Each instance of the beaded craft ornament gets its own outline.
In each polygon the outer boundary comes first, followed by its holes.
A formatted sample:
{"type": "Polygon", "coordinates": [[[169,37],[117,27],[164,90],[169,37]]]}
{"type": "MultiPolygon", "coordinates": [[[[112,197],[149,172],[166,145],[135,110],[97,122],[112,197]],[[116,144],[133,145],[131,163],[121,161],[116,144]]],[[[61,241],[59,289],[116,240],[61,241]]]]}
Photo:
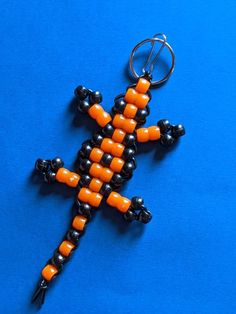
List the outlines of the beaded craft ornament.
{"type": "Polygon", "coordinates": [[[117,96],[111,114],[107,113],[101,105],[102,99],[101,93],[81,86],[76,87],[75,92],[79,111],[87,114],[96,121],[100,129],[93,135],[91,140],[85,141],[78,153],[78,168],[73,172],[65,168],[62,159],[58,157],[51,160],[38,159],[35,165],[36,169],[44,175],[44,180],[48,183],[57,182],[66,184],[76,190],[76,200],[77,212],[72,220],[70,228],[54,253],[53,257],[47,262],[41,273],[41,277],[32,299],[33,302],[37,301],[40,305],[44,303],[45,293],[51,282],[61,271],[73,251],[77,248],[80,238],[84,233],[86,226],[90,219],[94,209],[99,207],[104,202],[120,211],[127,222],[137,221],[145,224],[151,221],[152,214],[145,206],[142,197],[134,197],[130,200],[117,192],[124,182],[132,177],[132,173],[136,167],[135,155],[137,150],[136,142],[160,141],[163,146],[170,146],[176,142],[178,138],[185,134],[185,128],[181,125],[171,125],[168,120],[163,119],[153,126],[141,128],[150,112],[148,104],[151,99],[150,87],[158,86],[167,81],[174,69],[175,63],[175,56],[172,49],[168,43],[164,34],[157,34],[151,38],[146,39],[135,46],[131,53],[130,60],[130,68],[133,75],[136,80],[135,84],[129,86],[124,94],[117,96]],[[169,71],[163,79],[154,81],[152,75],[154,66],[161,52],[166,47],[171,54],[172,62],[169,71]],[[151,44],[151,48],[148,54],[140,76],[134,69],[134,55],[143,44],[151,44]],[[160,46],[158,53],[153,53],[156,43],[160,46]]]}

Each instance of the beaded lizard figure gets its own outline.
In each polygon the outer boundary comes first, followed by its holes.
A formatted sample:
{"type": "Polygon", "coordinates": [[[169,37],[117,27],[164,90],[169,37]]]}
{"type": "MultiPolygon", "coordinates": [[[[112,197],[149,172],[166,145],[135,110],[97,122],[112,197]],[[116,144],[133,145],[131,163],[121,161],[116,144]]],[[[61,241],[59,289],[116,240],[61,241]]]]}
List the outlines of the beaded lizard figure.
{"type": "Polygon", "coordinates": [[[78,168],[76,172],[72,172],[63,167],[64,163],[59,157],[49,160],[37,159],[36,164],[36,169],[43,174],[46,182],[50,183],[56,181],[76,189],[77,199],[76,198],[77,213],[73,219],[69,230],[53,256],[42,270],[41,277],[32,300],[43,304],[46,290],[52,279],[60,273],[65,263],[76,248],[94,209],[100,206],[102,201],[115,208],[122,213],[125,220],[129,222],[136,220],[146,224],[151,220],[152,216],[145,206],[142,198],[134,196],[131,200],[116,192],[122,185],[124,181],[130,179],[136,166],[135,158],[136,148],[136,142],[160,141],[163,146],[170,146],[181,136],[185,134],[184,126],[180,125],[171,125],[167,119],[160,120],[157,125],[146,128],[141,128],[149,114],[148,102],[151,100],[150,87],[162,83],[168,79],[174,68],[175,60],[173,50],[166,41],[165,35],[158,34],[151,38],[147,39],[138,44],[131,53],[130,62],[131,69],[138,83],[128,87],[125,94],[116,97],[111,115],[105,111],[100,104],[103,100],[100,92],[91,90],[79,85],[75,90],[75,96],[78,102],[79,111],[86,113],[98,123],[100,130],[93,135],[92,139],[83,143],[78,155],[78,168]],[[152,75],[153,67],[161,51],[164,47],[168,48],[172,56],[172,66],[168,74],[161,81],[152,81],[152,75]],[[141,45],[149,42],[152,46],[147,61],[143,69],[143,76],[138,76],[133,67],[133,58],[136,51],[141,45]],[[150,65],[150,71],[146,71],[156,42],[161,43],[161,47],[150,65]]]}

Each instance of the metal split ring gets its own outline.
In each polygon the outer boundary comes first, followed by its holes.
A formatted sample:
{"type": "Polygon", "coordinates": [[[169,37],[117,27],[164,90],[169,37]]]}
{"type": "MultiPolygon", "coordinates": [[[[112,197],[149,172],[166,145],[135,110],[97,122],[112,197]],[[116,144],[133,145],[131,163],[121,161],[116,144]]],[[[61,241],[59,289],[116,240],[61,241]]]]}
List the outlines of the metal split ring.
{"type": "Polygon", "coordinates": [[[172,63],[170,68],[168,72],[162,79],[158,80],[154,80],[151,82],[151,86],[156,86],[161,84],[168,80],[169,76],[170,77],[174,70],[175,64],[175,55],[171,46],[167,43],[167,39],[165,35],[161,33],[159,33],[150,38],[146,39],[137,44],[133,49],[130,56],[129,61],[130,69],[134,77],[137,79],[144,74],[148,72],[148,73],[152,74],[153,70],[154,70],[154,66],[158,59],[162,50],[166,47],[169,51],[171,55],[172,61],[172,63]],[[145,63],[142,69],[143,74],[139,75],[136,71],[134,67],[134,57],[138,49],[142,46],[146,44],[147,43],[151,43],[152,46],[150,50],[145,63]],[[155,55],[152,61],[151,60],[154,50],[155,45],[157,42],[161,43],[161,47],[155,55]],[[149,69],[148,67],[149,64],[149,69]]]}

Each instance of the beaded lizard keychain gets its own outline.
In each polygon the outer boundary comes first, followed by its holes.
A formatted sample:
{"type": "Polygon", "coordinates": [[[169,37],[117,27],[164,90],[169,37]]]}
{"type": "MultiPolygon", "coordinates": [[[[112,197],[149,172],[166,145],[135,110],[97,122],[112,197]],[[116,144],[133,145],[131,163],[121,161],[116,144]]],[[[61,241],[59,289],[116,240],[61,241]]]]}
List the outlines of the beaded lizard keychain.
{"type": "Polygon", "coordinates": [[[75,96],[78,102],[78,111],[86,113],[97,122],[100,130],[93,135],[92,139],[84,142],[78,153],[78,168],[74,173],[66,169],[62,160],[58,157],[51,160],[38,159],[35,166],[38,171],[42,173],[46,182],[50,183],[58,181],[76,189],[76,199],[77,213],[72,220],[70,228],[63,240],[41,272],[41,277],[34,294],[32,300],[43,304],[46,291],[50,283],[61,271],[65,263],[76,248],[94,209],[101,205],[102,200],[122,213],[125,220],[130,222],[135,220],[146,224],[151,220],[152,216],[145,206],[142,198],[134,197],[130,200],[116,192],[126,180],[130,179],[136,166],[135,156],[136,152],[136,142],[158,141],[165,146],[170,146],[181,136],[185,134],[184,126],[180,125],[171,125],[169,121],[165,119],[159,121],[156,126],[151,126],[147,128],[141,128],[149,114],[149,108],[148,104],[151,99],[150,88],[161,84],[168,80],[174,69],[175,63],[175,55],[164,34],[157,34],[153,37],[146,39],[135,46],[131,53],[129,62],[131,71],[137,82],[133,85],[129,86],[124,94],[117,96],[111,114],[107,113],[101,106],[102,96],[100,92],[91,90],[79,85],[75,90],[75,96]],[[153,68],[161,52],[166,47],[170,53],[172,60],[171,68],[163,79],[156,81],[152,79],[153,68]],[[134,55],[140,47],[148,43],[152,44],[140,76],[134,69],[134,55]],[[157,53],[153,56],[156,42],[161,45],[157,53]]]}

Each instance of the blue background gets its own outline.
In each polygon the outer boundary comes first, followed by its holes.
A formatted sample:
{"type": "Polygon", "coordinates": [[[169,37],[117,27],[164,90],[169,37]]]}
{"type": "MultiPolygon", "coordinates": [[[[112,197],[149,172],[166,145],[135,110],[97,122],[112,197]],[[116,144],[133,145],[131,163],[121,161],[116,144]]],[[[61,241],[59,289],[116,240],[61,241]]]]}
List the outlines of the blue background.
{"type": "Polygon", "coordinates": [[[0,313],[36,313],[36,308],[30,304],[30,299],[42,268],[57,246],[68,227],[74,195],[69,188],[58,186],[49,186],[31,172],[37,157],[53,158],[57,154],[64,159],[66,167],[72,168],[80,144],[96,129],[95,124],[85,117],[75,120],[75,114],[70,105],[75,87],[80,83],[103,92],[104,106],[107,110],[112,106],[114,96],[124,91],[130,82],[126,73],[129,54],[135,44],[157,32],[165,32],[176,54],[177,62],[175,72],[167,84],[154,92],[147,125],[155,124],[159,119],[167,117],[174,123],[183,122],[188,133],[174,149],[166,153],[156,144],[139,146],[138,167],[133,178],[123,189],[122,194],[129,197],[140,195],[154,215],[152,222],[144,227],[136,225],[126,225],[117,211],[106,207],[102,208],[88,227],[86,234],[70,262],[48,293],[42,313],[223,313],[231,314],[236,313],[236,295],[235,291],[236,235],[235,120],[236,116],[235,95],[235,1],[135,1],[131,0],[107,1],[22,1],[2,0],[0,26],[0,85],[1,183],[0,196],[1,242],[0,269],[1,291],[0,313]]]}

